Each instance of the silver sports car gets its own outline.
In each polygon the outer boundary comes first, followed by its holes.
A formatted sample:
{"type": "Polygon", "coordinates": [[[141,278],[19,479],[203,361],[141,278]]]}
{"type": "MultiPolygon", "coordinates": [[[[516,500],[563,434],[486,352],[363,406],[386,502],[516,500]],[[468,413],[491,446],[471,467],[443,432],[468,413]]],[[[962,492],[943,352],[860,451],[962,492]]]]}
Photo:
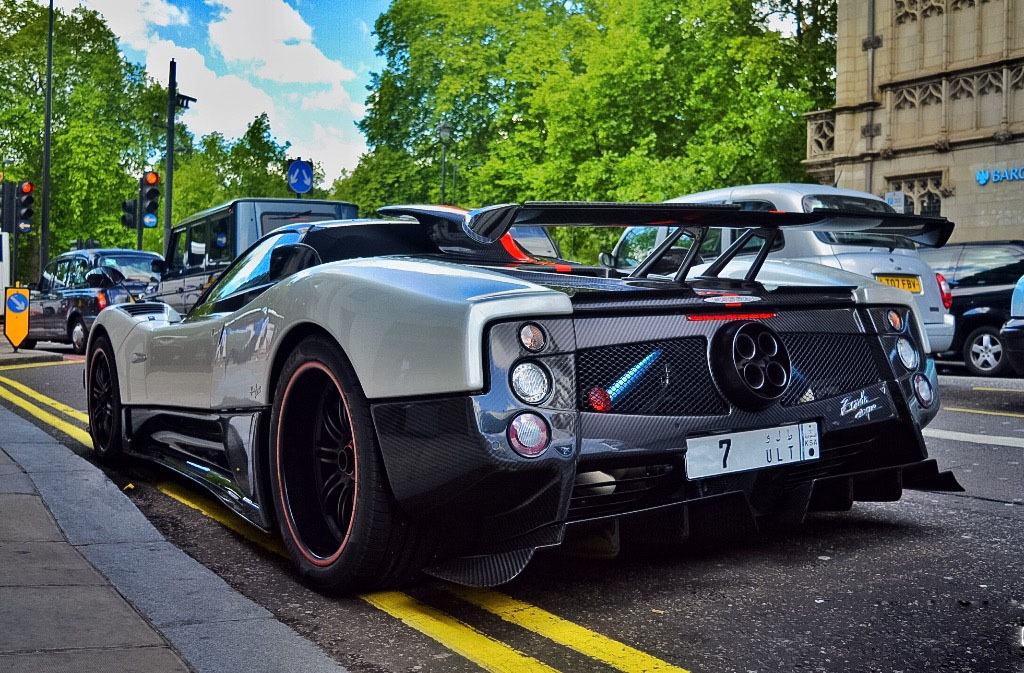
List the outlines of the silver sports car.
{"type": "Polygon", "coordinates": [[[441,206],[398,206],[381,209],[385,219],[304,223],[276,229],[239,255],[184,318],[162,303],[125,304],[103,310],[90,334],[86,382],[94,450],[105,461],[128,454],[152,459],[202,484],[242,517],[266,531],[278,530],[300,574],[314,586],[339,590],[365,589],[402,581],[421,572],[472,585],[494,585],[513,578],[540,548],[557,546],[575,531],[610,525],[630,539],[679,540],[719,527],[753,531],[776,522],[801,522],[808,511],[849,509],[854,501],[898,500],[903,488],[958,489],[956,480],[929,460],[920,430],[938,411],[936,379],[923,326],[908,293],[855,275],[803,262],[765,262],[774,237],[785,227],[900,234],[926,245],[943,245],[954,226],[943,219],[819,210],[813,213],[742,212],[731,207],[664,204],[526,203],[465,210],[441,206]],[[629,274],[540,255],[508,234],[517,230],[659,225],[672,233],[629,274]],[[697,251],[713,226],[744,230],[730,249],[706,265],[697,251]]]}

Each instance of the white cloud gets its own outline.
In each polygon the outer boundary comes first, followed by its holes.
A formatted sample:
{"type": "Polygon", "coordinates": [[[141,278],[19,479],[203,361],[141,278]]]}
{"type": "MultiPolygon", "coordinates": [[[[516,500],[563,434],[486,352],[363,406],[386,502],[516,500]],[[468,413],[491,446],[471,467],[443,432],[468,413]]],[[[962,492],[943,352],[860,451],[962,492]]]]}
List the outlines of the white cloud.
{"type": "Polygon", "coordinates": [[[340,130],[313,122],[312,127],[312,142],[295,141],[289,152],[294,156],[311,157],[323,166],[327,179],[328,186],[341,173],[342,169],[351,169],[355,167],[361,155],[366,152],[366,146],[362,139],[355,136],[346,139],[340,130]]]}
{"type": "Polygon", "coordinates": [[[340,85],[336,84],[330,88],[317,93],[301,97],[303,110],[334,110],[347,109],[355,119],[361,118],[366,110],[366,106],[353,100],[347,91],[340,85]]]}
{"type": "Polygon", "coordinates": [[[189,16],[187,11],[172,4],[166,0],[137,0],[130,2],[123,0],[60,0],[57,4],[62,10],[70,10],[78,6],[83,5],[103,15],[112,31],[125,43],[134,49],[143,50],[147,47],[150,36],[150,27],[184,26],[189,24],[189,16]]]}
{"type": "Polygon", "coordinates": [[[297,11],[282,0],[207,0],[208,5],[220,9],[220,15],[209,23],[209,33],[212,46],[217,49],[227,62],[247,66],[256,77],[280,83],[324,83],[333,84],[354,79],[356,74],[337,61],[328,58],[313,42],[312,28],[302,18],[297,11]]]}

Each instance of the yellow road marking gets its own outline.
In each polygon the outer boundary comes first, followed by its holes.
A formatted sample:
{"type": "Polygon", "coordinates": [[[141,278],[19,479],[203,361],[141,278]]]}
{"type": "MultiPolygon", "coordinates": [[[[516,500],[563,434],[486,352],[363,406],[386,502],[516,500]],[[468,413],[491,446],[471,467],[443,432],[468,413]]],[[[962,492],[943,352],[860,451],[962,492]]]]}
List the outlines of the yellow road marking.
{"type": "Polygon", "coordinates": [[[1010,417],[1019,418],[1024,418],[1024,413],[1001,412],[953,407],[943,407],[944,410],[949,411],[967,413],[1010,417]]]}
{"type": "Polygon", "coordinates": [[[972,387],[973,391],[1001,392],[1020,393],[1024,393],[1024,389],[1015,389],[992,387],[972,387]]]}
{"type": "Polygon", "coordinates": [[[0,397],[9,401],[45,423],[57,429],[88,447],[93,445],[92,439],[88,432],[57,417],[45,410],[0,386],[0,397]]]}
{"type": "Polygon", "coordinates": [[[493,639],[440,611],[418,601],[405,593],[394,591],[384,591],[360,596],[367,602],[471,661],[491,673],[558,673],[555,669],[499,641],[493,639]]]}
{"type": "Polygon", "coordinates": [[[653,672],[690,673],[685,669],[675,666],[636,649],[578,625],[530,604],[491,590],[467,587],[448,584],[443,588],[458,597],[497,616],[506,621],[531,631],[626,673],[649,673],[653,672]]]}
{"type": "Polygon", "coordinates": [[[188,490],[173,482],[163,482],[156,485],[157,489],[177,501],[200,512],[250,541],[280,556],[287,558],[287,554],[281,541],[274,537],[265,533],[246,522],[216,500],[199,495],[188,490]]]}
{"type": "Polygon", "coordinates": [[[87,414],[47,396],[17,381],[4,377],[0,376],[0,383],[21,392],[29,397],[45,404],[70,417],[88,425],[89,419],[87,414]]]}
{"type": "Polygon", "coordinates": [[[60,361],[54,361],[34,363],[0,366],[0,371],[6,371],[51,366],[75,364],[83,364],[85,360],[64,360],[60,361]]]}

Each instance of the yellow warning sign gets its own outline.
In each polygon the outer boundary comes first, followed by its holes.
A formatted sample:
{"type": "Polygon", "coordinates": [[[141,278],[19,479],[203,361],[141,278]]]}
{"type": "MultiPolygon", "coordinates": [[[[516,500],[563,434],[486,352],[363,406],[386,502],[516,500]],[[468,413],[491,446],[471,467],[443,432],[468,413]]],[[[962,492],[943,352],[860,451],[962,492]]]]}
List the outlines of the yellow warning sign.
{"type": "Polygon", "coordinates": [[[18,348],[28,335],[29,319],[29,290],[25,288],[7,288],[5,295],[5,311],[4,334],[14,348],[18,348]]]}

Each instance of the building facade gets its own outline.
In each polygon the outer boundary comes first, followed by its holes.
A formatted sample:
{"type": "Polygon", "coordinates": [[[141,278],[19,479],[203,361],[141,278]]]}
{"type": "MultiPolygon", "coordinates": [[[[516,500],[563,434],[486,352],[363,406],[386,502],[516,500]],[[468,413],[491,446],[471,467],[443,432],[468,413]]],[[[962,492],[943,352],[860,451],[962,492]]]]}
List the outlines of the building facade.
{"type": "Polygon", "coordinates": [[[836,107],[807,114],[806,168],[821,182],[882,195],[893,190],[905,192],[916,213],[942,214],[957,224],[953,241],[1024,239],[1024,0],[838,0],[836,107]]]}

